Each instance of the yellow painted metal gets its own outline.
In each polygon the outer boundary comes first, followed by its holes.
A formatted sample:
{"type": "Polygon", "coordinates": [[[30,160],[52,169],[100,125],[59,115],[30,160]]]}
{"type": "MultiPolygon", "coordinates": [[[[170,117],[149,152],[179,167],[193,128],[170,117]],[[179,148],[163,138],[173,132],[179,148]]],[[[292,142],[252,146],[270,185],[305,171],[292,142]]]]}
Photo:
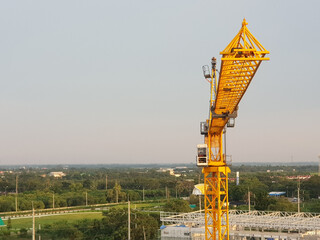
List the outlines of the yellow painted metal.
{"type": "Polygon", "coordinates": [[[206,239],[210,240],[219,239],[229,239],[229,227],[228,223],[229,221],[228,212],[229,208],[228,203],[228,174],[230,171],[229,167],[225,166],[220,167],[208,167],[203,169],[204,176],[205,196],[205,235],[206,239]]]}
{"type": "Polygon", "coordinates": [[[209,156],[208,167],[203,167],[205,192],[205,240],[216,240],[229,239],[228,202],[228,174],[230,170],[226,162],[226,157],[223,151],[223,130],[229,119],[231,114],[234,114],[238,107],[239,103],[246,91],[262,61],[270,59],[264,56],[269,53],[248,30],[246,20],[244,19],[240,30],[236,36],[224,50],[219,54],[222,54],[219,81],[216,78],[217,74],[215,69],[212,70],[210,102],[210,115],[207,121],[209,127],[208,134],[205,138],[205,142],[208,146],[209,152],[209,156]]]}
{"type": "MultiPolygon", "coordinates": [[[[215,114],[232,114],[236,109],[240,101],[248,87],[258,68],[263,60],[270,60],[264,56],[269,53],[250,32],[247,27],[247,23],[244,18],[240,31],[230,43],[220,54],[222,54],[219,81],[214,105],[213,106],[215,114]]],[[[220,134],[229,119],[229,117],[216,119],[210,129],[211,134],[220,134]]]]}

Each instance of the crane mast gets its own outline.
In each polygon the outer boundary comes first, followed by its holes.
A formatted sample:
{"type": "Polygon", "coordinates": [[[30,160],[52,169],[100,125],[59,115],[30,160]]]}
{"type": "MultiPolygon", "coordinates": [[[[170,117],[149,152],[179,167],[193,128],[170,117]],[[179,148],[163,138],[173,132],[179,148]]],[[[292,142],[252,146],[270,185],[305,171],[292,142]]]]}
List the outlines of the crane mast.
{"type": "Polygon", "coordinates": [[[223,148],[223,137],[225,126],[234,127],[234,120],[237,116],[238,105],[252,80],[262,61],[270,59],[264,56],[269,53],[248,30],[246,21],[244,18],[240,31],[229,44],[220,54],[222,54],[219,77],[219,81],[217,81],[216,59],[212,57],[212,67],[210,72],[208,65],[203,68],[205,77],[210,83],[210,111],[208,119],[200,124],[201,135],[204,135],[204,143],[197,146],[198,150],[197,163],[198,167],[203,167],[202,171],[204,175],[204,183],[205,227],[205,240],[216,240],[229,239],[229,220],[228,213],[229,209],[228,200],[228,175],[230,171],[223,148]]]}

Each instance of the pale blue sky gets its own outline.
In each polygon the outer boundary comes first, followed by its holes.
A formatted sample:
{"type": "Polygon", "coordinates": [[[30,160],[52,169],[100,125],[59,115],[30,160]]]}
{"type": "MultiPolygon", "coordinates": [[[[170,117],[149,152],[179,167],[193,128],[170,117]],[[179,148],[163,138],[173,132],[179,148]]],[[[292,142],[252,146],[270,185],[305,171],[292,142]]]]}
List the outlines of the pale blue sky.
{"type": "Polygon", "coordinates": [[[236,128],[228,130],[228,154],[232,154],[234,162],[254,161],[261,162],[279,162],[292,161],[317,161],[320,150],[320,130],[319,126],[320,112],[319,82],[320,1],[290,1],[284,0],[256,1],[169,0],[103,1],[0,1],[0,65],[0,164],[97,163],[187,163],[195,161],[196,145],[204,141],[199,133],[199,122],[206,119],[208,112],[209,86],[202,77],[201,66],[209,63],[212,56],[220,57],[219,52],[225,48],[239,30],[244,16],[249,23],[248,28],[270,53],[270,61],[262,64],[240,105],[239,116],[236,121],[236,128]]]}

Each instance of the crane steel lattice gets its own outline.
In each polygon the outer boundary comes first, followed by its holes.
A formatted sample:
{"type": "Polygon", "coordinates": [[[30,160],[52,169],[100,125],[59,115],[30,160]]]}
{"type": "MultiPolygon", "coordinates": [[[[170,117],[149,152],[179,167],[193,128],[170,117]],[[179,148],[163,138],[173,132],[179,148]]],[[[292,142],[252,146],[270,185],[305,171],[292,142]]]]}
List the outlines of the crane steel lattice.
{"type": "Polygon", "coordinates": [[[223,135],[225,126],[237,116],[238,105],[260,65],[263,60],[270,60],[264,56],[269,53],[248,30],[246,21],[244,18],[240,31],[230,43],[220,54],[222,54],[219,80],[217,84],[216,61],[214,57],[212,60],[212,69],[211,73],[204,70],[205,76],[211,84],[210,109],[209,119],[205,122],[201,123],[201,134],[205,135],[205,144],[198,144],[198,150],[197,165],[203,168],[205,192],[205,232],[206,240],[225,239],[229,239],[228,198],[228,174],[230,170],[226,162],[226,156],[223,152],[223,135]]]}

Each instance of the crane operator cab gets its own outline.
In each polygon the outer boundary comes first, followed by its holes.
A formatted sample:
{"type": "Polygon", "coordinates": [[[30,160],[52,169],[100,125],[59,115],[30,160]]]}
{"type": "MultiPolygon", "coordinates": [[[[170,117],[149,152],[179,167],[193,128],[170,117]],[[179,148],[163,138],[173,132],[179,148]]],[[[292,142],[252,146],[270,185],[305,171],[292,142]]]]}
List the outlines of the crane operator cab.
{"type": "Polygon", "coordinates": [[[197,147],[197,166],[201,167],[204,166],[208,166],[208,149],[207,144],[198,144],[197,147]]]}

